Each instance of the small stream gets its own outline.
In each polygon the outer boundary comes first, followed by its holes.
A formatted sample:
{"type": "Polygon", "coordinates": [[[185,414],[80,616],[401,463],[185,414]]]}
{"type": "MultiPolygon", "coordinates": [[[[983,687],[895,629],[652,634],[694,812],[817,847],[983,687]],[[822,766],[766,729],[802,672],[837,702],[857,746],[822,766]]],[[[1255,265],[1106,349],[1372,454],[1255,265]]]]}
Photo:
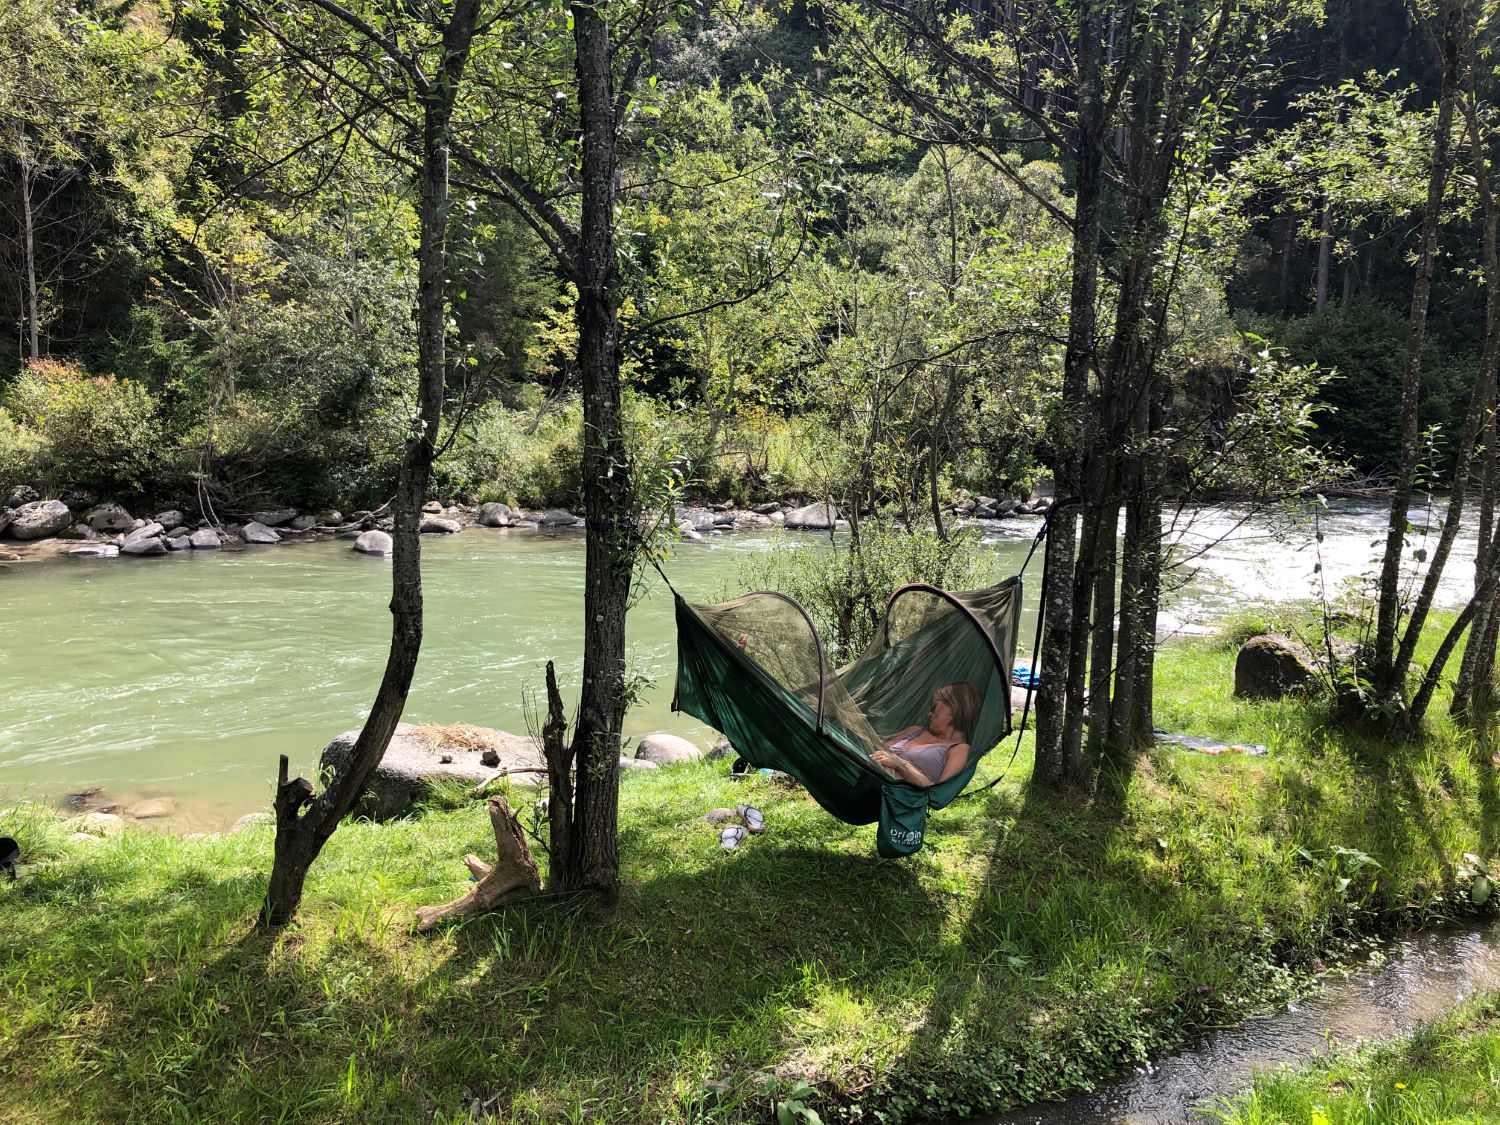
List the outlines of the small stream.
{"type": "Polygon", "coordinates": [[[1302,1064],[1331,1045],[1348,1046],[1359,1040],[1381,1040],[1409,1034],[1422,1022],[1432,1020],[1475,993],[1500,987],[1500,925],[1486,923],[1431,931],[1391,944],[1381,961],[1371,961],[1328,979],[1319,995],[1230,1029],[1211,1033],[1196,1045],[1138,1068],[1133,1074],[1094,1092],[1058,1102],[1038,1104],[1000,1116],[972,1121],[970,1125],[1198,1125],[1213,1120],[1206,1107],[1247,1090],[1257,1072],[1302,1064]]]}

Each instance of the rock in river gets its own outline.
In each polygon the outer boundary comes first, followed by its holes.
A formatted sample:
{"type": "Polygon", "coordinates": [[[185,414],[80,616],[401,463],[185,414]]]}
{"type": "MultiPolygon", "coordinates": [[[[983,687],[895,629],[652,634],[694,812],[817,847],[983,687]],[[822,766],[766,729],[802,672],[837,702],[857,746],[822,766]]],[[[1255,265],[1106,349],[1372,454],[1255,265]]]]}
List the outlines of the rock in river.
{"type": "Polygon", "coordinates": [[[356,538],[352,549],[357,552],[371,555],[388,556],[392,553],[393,543],[390,535],[383,531],[373,530],[360,533],[356,538]]]}
{"type": "Polygon", "coordinates": [[[213,528],[203,528],[193,532],[189,539],[191,548],[197,550],[216,550],[220,548],[221,544],[218,533],[213,528]]]}
{"type": "Polygon", "coordinates": [[[280,542],[281,538],[275,530],[259,521],[253,520],[242,527],[240,534],[246,543],[257,544],[275,544],[280,542]]]}
{"type": "Polygon", "coordinates": [[[830,503],[808,505],[785,514],[785,526],[790,529],[827,530],[833,527],[839,517],[836,507],[830,503]]]}
{"type": "Polygon", "coordinates": [[[253,513],[251,522],[260,524],[268,528],[278,527],[294,519],[298,514],[296,509],[287,508],[277,510],[265,511],[253,513]]]}
{"type": "Polygon", "coordinates": [[[177,804],[175,799],[168,797],[161,797],[146,800],[130,806],[125,811],[125,815],[138,820],[163,818],[171,816],[176,810],[177,804]]]}
{"type": "Polygon", "coordinates": [[[430,533],[452,534],[461,531],[461,525],[455,520],[429,515],[423,518],[420,527],[420,532],[425,534],[430,533]]]}
{"type": "MultiPolygon", "coordinates": [[[[453,778],[472,785],[492,777],[495,771],[482,766],[480,759],[490,750],[498,756],[500,768],[540,770],[546,767],[538,740],[492,729],[461,724],[445,726],[422,726],[400,723],[355,812],[381,821],[403,814],[425,796],[431,781],[453,778]]],[[[335,738],[323,751],[319,765],[320,772],[343,765],[360,732],[351,730],[335,738]]],[[[511,774],[512,784],[533,785],[545,775],[537,772],[511,774]]]]}
{"type": "Polygon", "coordinates": [[[72,521],[72,515],[66,504],[58,500],[28,502],[15,510],[8,531],[11,536],[19,540],[33,540],[52,536],[66,528],[72,521]]]}

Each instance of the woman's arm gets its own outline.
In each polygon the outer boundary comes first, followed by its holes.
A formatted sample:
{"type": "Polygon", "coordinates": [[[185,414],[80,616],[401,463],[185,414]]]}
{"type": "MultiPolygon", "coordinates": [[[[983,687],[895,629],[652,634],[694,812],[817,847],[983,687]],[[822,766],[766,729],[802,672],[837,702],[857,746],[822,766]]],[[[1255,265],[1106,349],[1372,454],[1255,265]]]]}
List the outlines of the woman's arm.
{"type": "Polygon", "coordinates": [[[970,752],[970,745],[966,743],[959,743],[951,746],[946,755],[943,768],[938,778],[928,785],[936,784],[946,781],[957,775],[967,766],[970,752]]]}

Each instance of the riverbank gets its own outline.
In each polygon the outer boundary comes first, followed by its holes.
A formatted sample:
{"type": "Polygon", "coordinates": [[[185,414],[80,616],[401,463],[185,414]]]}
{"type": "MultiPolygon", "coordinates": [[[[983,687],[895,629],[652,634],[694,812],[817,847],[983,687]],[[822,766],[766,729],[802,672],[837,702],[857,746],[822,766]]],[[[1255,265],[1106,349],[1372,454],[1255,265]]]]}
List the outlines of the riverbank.
{"type": "Polygon", "coordinates": [[[1324,1125],[1395,1125],[1408,1122],[1492,1121],[1500,1116],[1500,992],[1493,991],[1477,996],[1400,1041],[1358,1048],[1336,1047],[1330,1055],[1300,1069],[1267,1074],[1257,1079],[1252,1093],[1220,1108],[1213,1117],[1224,1125],[1249,1125],[1293,1121],[1324,1125]]]}
{"type": "MultiPolygon", "coordinates": [[[[832,821],[792,787],[732,780],[722,762],[631,774],[622,779],[622,899],[615,910],[546,901],[421,939],[409,933],[415,907],[451,899],[467,885],[460,855],[493,847],[482,808],[470,806],[384,826],[354,825],[338,833],[312,875],[300,925],[271,940],[251,927],[271,855],[268,828],[198,841],[134,831],[96,844],[66,844],[60,823],[40,814],[9,830],[40,863],[0,890],[8,925],[0,979],[13,1000],[0,1032],[7,1110],[16,1120],[235,1119],[458,1121],[476,1102],[499,1121],[758,1121],[801,1080],[824,1118],[902,1121],[978,1114],[1080,1088],[1190,1036],[1296,994],[1331,959],[1363,949],[1370,934],[1464,910],[1463,851],[1495,856],[1500,820],[1493,770],[1444,724],[1420,747],[1367,746],[1326,728],[1315,705],[1242,703],[1229,697],[1232,649],[1174,645],[1161,655],[1160,720],[1174,730],[1268,744],[1266,758],[1213,757],[1163,748],[1144,758],[1116,801],[1086,806],[1030,788],[1027,749],[1000,786],[934,816],[930,846],[904,863],[876,861],[869,830],[832,821]],[[726,854],[704,813],[750,800],[765,812],[769,831],[726,854]]],[[[1009,751],[986,760],[980,779],[1002,768],[1009,751]]]]}

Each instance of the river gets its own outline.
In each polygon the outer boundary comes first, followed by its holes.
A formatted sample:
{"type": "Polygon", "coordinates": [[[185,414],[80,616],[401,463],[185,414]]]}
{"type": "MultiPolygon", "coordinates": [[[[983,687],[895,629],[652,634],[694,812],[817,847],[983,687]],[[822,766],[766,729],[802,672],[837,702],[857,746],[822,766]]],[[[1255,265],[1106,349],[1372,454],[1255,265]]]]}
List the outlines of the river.
{"type": "MultiPolygon", "coordinates": [[[[117,801],[169,795],[180,803],[173,830],[214,830],[269,801],[279,753],[309,773],[328,739],[361,723],[383,666],[389,635],[389,561],[350,552],[347,541],[329,540],[231,552],[185,552],[154,559],[48,559],[0,565],[0,672],[6,720],[0,728],[0,796],[51,800],[71,790],[100,785],[117,801]]],[[[405,717],[413,722],[468,722],[518,732],[527,730],[526,700],[540,688],[545,660],[555,660],[565,699],[576,696],[580,657],[583,540],[578,534],[472,528],[459,535],[423,537],[427,637],[405,717]]],[[[1185,512],[1176,532],[1185,554],[1196,555],[1162,618],[1164,636],[1201,632],[1229,610],[1247,603],[1304,601],[1369,569],[1384,513],[1378,503],[1335,502],[1323,516],[1322,572],[1305,505],[1253,516],[1229,507],[1185,512]]],[[[669,710],[676,655],[670,597],[658,582],[629,615],[629,663],[656,684],[626,720],[627,736],[667,730],[709,745],[714,734],[669,710]]],[[[685,597],[704,600],[735,587],[742,562],[776,542],[777,533],[735,533],[682,545],[666,568],[685,597]]],[[[1019,568],[1039,520],[992,522],[983,532],[996,580],[1019,568]]],[[[1440,601],[1450,605],[1466,596],[1472,572],[1473,541],[1460,540],[1440,601]]],[[[1035,602],[1036,565],[1027,600],[1035,602]]]]}

